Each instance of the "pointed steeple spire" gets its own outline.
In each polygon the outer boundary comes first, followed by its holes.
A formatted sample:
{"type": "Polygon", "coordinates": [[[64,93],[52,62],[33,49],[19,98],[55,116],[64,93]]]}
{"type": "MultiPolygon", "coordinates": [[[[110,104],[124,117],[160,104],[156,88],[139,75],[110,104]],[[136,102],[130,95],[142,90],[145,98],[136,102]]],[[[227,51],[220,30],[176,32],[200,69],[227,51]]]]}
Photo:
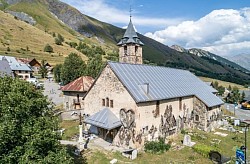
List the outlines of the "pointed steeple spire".
{"type": "Polygon", "coordinates": [[[123,37],[124,38],[134,38],[134,37],[138,38],[138,37],[135,30],[131,20],[131,16],[130,19],[130,21],[127,28],[125,33],[123,37]]]}
{"type": "Polygon", "coordinates": [[[119,46],[119,62],[122,62],[134,64],[141,64],[143,63],[142,54],[142,46],[144,45],[140,40],[136,32],[131,19],[131,13],[130,16],[130,20],[127,28],[124,35],[120,41],[117,45],[119,46]]]}
{"type": "Polygon", "coordinates": [[[127,28],[125,33],[123,37],[119,43],[116,45],[120,46],[124,44],[128,44],[130,43],[134,44],[138,44],[142,46],[144,45],[140,40],[135,30],[134,26],[132,22],[131,18],[130,16],[130,21],[127,28]]]}

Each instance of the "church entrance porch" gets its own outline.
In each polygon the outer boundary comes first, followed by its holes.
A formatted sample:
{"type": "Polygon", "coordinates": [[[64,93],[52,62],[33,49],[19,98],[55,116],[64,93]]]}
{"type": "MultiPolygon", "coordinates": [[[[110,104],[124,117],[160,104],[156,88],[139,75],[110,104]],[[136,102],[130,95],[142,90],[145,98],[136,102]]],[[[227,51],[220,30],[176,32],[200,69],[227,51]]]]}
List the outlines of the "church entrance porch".
{"type": "Polygon", "coordinates": [[[118,131],[122,124],[121,123],[121,122],[109,108],[105,108],[100,111],[86,118],[84,122],[91,125],[89,131],[95,133],[101,138],[111,143],[112,143],[118,131]]]}
{"type": "Polygon", "coordinates": [[[108,142],[111,143],[113,142],[113,140],[117,134],[117,133],[119,129],[120,128],[117,128],[109,130],[101,128],[98,128],[98,132],[99,132],[98,136],[108,142]]]}

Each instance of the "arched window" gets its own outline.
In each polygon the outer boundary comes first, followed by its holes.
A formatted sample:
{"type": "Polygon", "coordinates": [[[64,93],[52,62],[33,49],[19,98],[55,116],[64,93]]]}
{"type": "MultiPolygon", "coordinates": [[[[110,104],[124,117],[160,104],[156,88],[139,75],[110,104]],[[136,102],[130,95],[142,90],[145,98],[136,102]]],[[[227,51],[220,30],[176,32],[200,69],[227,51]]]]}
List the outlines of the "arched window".
{"type": "Polygon", "coordinates": [[[105,106],[105,99],[102,99],[102,106],[105,106]]]}
{"type": "Polygon", "coordinates": [[[199,121],[199,115],[195,115],[195,121],[199,121]]]}
{"type": "Polygon", "coordinates": [[[124,56],[127,56],[127,46],[124,46],[124,56]]]}

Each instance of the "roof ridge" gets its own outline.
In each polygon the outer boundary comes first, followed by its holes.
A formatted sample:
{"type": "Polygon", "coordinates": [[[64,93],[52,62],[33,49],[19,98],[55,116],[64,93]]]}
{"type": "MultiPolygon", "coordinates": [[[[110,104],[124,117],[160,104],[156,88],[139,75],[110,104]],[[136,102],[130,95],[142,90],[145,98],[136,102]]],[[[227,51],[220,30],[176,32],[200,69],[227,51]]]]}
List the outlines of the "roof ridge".
{"type": "Polygon", "coordinates": [[[109,63],[126,64],[124,65],[136,65],[150,67],[164,68],[169,69],[177,70],[186,71],[192,73],[188,70],[175,68],[162,66],[154,65],[145,64],[133,63],[118,62],[114,61],[106,61],[109,63]]]}

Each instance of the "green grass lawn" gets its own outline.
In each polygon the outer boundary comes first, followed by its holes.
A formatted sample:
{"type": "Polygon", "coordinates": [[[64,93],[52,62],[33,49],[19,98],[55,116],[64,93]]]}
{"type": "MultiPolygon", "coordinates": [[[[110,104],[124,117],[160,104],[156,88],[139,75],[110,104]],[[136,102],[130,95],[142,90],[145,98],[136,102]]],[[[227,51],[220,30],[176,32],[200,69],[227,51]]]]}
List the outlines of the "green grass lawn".
{"type": "MultiPolygon", "coordinates": [[[[199,153],[195,152],[192,147],[185,147],[179,150],[176,150],[174,145],[170,150],[162,154],[153,154],[140,152],[137,159],[132,161],[124,157],[118,152],[112,152],[97,150],[91,150],[84,154],[87,159],[87,162],[93,164],[91,163],[97,164],[108,163],[114,158],[118,159],[118,163],[128,163],[147,164],[158,163],[156,164],[175,163],[181,163],[185,164],[188,163],[203,164],[207,164],[212,163],[208,158],[203,156],[199,153]]],[[[221,153],[226,156],[230,156],[232,159],[230,163],[235,163],[235,154],[236,148],[238,148],[242,145],[244,145],[244,134],[225,131],[217,129],[216,132],[220,132],[228,134],[228,136],[224,137],[214,134],[214,132],[209,133],[197,130],[193,130],[190,133],[192,141],[196,142],[196,144],[202,144],[210,147],[214,150],[218,150],[221,153]],[[213,144],[213,139],[221,140],[219,144],[213,144]]],[[[177,146],[182,146],[181,140],[183,139],[184,134],[179,134],[178,136],[174,137],[173,141],[177,146]]],[[[250,134],[248,131],[247,137],[248,145],[250,146],[250,134]]],[[[250,159],[250,154],[247,154],[248,158],[250,159]]]]}
{"type": "MultiPolygon", "coordinates": [[[[118,152],[112,152],[104,150],[97,150],[95,149],[91,150],[89,149],[84,152],[83,158],[87,159],[87,163],[95,164],[110,163],[108,162],[115,158],[118,160],[118,163],[128,163],[147,164],[158,163],[156,164],[175,163],[181,163],[185,164],[188,163],[203,164],[207,164],[212,163],[208,158],[202,155],[202,153],[194,151],[194,149],[190,147],[185,147],[181,144],[184,136],[185,135],[181,133],[171,138],[170,142],[174,143],[170,150],[162,154],[155,154],[145,153],[140,151],[137,159],[132,161],[124,157],[118,152]],[[176,148],[181,146],[182,148],[178,149],[176,148]]],[[[208,147],[213,150],[217,150],[218,151],[225,156],[232,157],[231,163],[235,163],[235,153],[236,149],[245,144],[245,134],[237,132],[238,133],[216,129],[215,132],[207,132],[202,131],[195,129],[190,130],[185,130],[191,137],[192,142],[196,142],[196,146],[200,145],[204,145],[208,147]],[[229,134],[225,137],[214,134],[216,132],[219,132],[229,134]],[[219,141],[221,142],[214,142],[214,140],[219,141]]],[[[65,128],[66,129],[63,134],[62,139],[67,140],[71,140],[71,137],[78,134],[78,121],[62,121],[60,124],[61,128],[65,128]]],[[[247,146],[250,146],[250,130],[247,133],[247,146]]],[[[242,130],[242,127],[235,127],[235,129],[242,130]]],[[[250,153],[248,153],[247,157],[250,161],[250,153]]],[[[231,115],[230,112],[226,114],[231,115]]]]}
{"type": "Polygon", "coordinates": [[[77,120],[65,120],[60,123],[60,127],[65,129],[64,133],[63,131],[62,139],[65,140],[71,140],[71,138],[75,135],[79,134],[79,129],[78,124],[79,126],[79,121],[77,120]]]}

